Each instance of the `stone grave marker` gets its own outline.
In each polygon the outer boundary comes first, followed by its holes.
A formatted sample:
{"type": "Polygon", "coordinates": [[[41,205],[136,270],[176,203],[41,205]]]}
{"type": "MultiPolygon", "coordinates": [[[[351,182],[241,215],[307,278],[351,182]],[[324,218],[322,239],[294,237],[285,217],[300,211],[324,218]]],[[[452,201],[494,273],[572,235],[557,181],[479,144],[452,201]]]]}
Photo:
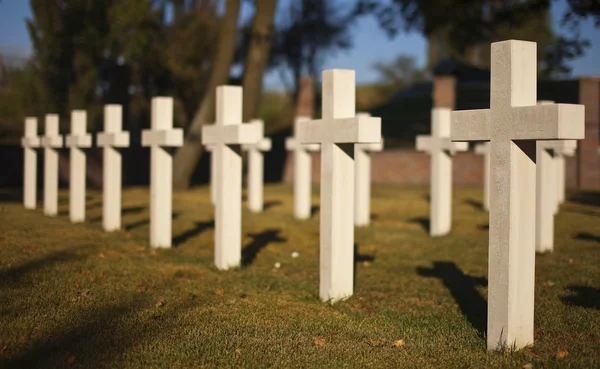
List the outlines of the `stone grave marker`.
{"type": "Polygon", "coordinates": [[[242,145],[242,149],[248,151],[247,195],[248,203],[248,207],[251,212],[262,212],[264,204],[263,198],[264,186],[264,156],[263,152],[270,151],[272,146],[271,139],[264,137],[264,122],[259,119],[254,119],[249,123],[257,126],[260,132],[259,135],[260,139],[254,143],[242,145]]]}
{"type": "Polygon", "coordinates": [[[56,114],[47,114],[45,117],[45,134],[41,139],[41,145],[44,149],[44,214],[48,216],[56,216],[58,211],[58,151],[55,149],[63,147],[63,138],[59,133],[59,116],[56,114]]]}
{"type": "Polygon", "coordinates": [[[37,202],[37,155],[36,148],[40,148],[40,138],[37,131],[37,118],[33,117],[27,117],[25,120],[25,133],[21,141],[21,145],[24,149],[23,196],[24,207],[27,209],[35,209],[37,202]]]}
{"type": "Polygon", "coordinates": [[[489,142],[477,143],[474,150],[477,155],[482,155],[484,160],[484,166],[483,189],[483,208],[485,211],[489,211],[489,194],[490,172],[490,156],[489,154],[490,146],[489,142]]]}
{"type": "Polygon", "coordinates": [[[287,138],[285,142],[286,150],[294,152],[293,158],[294,162],[293,167],[293,184],[294,214],[295,218],[303,220],[311,218],[311,191],[312,183],[311,179],[312,165],[311,151],[319,151],[320,145],[316,144],[302,144],[298,142],[298,127],[301,122],[310,120],[309,117],[299,116],[295,118],[294,127],[294,136],[287,138]]]}
{"type": "Polygon", "coordinates": [[[240,145],[254,143],[261,139],[259,126],[252,124],[242,124],[242,88],[238,86],[219,86],[216,92],[216,121],[214,125],[204,126],[202,133],[202,145],[213,145],[212,154],[215,154],[216,172],[214,184],[216,184],[215,228],[215,264],[218,269],[225,270],[241,265],[241,235],[242,161],[240,145]]]}
{"type": "Polygon", "coordinates": [[[537,43],[524,41],[510,40],[491,44],[491,76],[490,109],[459,111],[452,112],[452,141],[490,141],[490,218],[488,274],[488,311],[487,344],[489,350],[513,347],[518,349],[533,343],[536,203],[536,140],[579,139],[584,138],[584,107],[580,105],[559,104],[536,105],[537,71],[537,43]]]}
{"type": "Polygon", "coordinates": [[[333,303],[351,296],[353,292],[354,258],[354,171],[355,167],[353,143],[376,143],[381,141],[381,122],[379,118],[356,116],[355,107],[355,70],[332,69],[323,72],[322,85],[322,119],[299,122],[298,143],[321,143],[320,234],[320,283],[319,294],[322,300],[333,303]]]}
{"type": "MultiPolygon", "coordinates": [[[[354,153],[355,157],[355,218],[354,222],[355,226],[365,226],[369,225],[370,221],[371,183],[371,161],[370,152],[378,152],[383,150],[384,142],[383,138],[379,143],[362,143],[356,144],[354,153]]],[[[370,117],[370,113],[357,113],[356,116],[361,116],[370,117]]]]}
{"type": "Polygon", "coordinates": [[[121,207],[122,185],[122,156],[119,149],[129,147],[130,141],[129,132],[122,131],[122,106],[117,104],[104,105],[104,131],[97,134],[97,146],[103,148],[103,229],[108,232],[119,230],[121,227],[121,207]]]}
{"type": "Polygon", "coordinates": [[[86,154],[83,149],[92,147],[92,139],[91,134],[87,133],[87,112],[83,110],[73,110],[71,113],[71,134],[66,136],[66,147],[70,148],[69,204],[69,212],[70,220],[74,223],[84,222],[85,218],[86,182],[86,154]]]}
{"type": "Polygon", "coordinates": [[[430,202],[430,235],[433,237],[446,235],[450,232],[452,217],[452,155],[457,151],[464,151],[468,150],[468,143],[464,142],[451,142],[450,137],[450,129],[451,109],[442,107],[437,107],[432,109],[431,118],[431,136],[417,136],[416,145],[418,151],[424,151],[430,153],[431,157],[430,202]]]}
{"type": "Polygon", "coordinates": [[[150,216],[150,245],[154,248],[170,248],[172,243],[172,182],[173,172],[172,155],[165,147],[180,147],[183,143],[183,129],[173,129],[173,97],[153,97],[151,104],[151,129],[142,131],[142,146],[147,146],[151,148],[151,174],[150,179],[151,183],[150,216]]]}

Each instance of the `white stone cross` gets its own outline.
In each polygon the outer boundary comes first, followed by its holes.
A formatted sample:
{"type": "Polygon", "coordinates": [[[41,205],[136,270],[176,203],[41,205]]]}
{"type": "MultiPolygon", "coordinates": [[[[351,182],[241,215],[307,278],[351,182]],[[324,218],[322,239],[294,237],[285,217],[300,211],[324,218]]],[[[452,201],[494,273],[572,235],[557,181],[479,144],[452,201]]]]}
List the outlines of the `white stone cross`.
{"type": "Polygon", "coordinates": [[[512,40],[493,43],[491,49],[491,74],[490,109],[452,112],[452,141],[490,141],[490,162],[491,168],[490,191],[490,213],[488,265],[488,314],[487,343],[488,349],[520,348],[533,343],[535,240],[536,206],[536,140],[569,139],[582,139],[584,135],[584,107],[580,105],[557,104],[547,105],[536,105],[537,68],[536,43],[512,40]]]}
{"type": "Polygon", "coordinates": [[[242,145],[242,149],[248,151],[248,168],[247,189],[248,207],[251,212],[263,212],[263,198],[264,176],[264,157],[263,152],[271,150],[272,144],[270,138],[264,138],[264,122],[259,119],[254,119],[249,123],[258,126],[260,131],[259,135],[260,139],[256,143],[242,145]]]}
{"type": "Polygon", "coordinates": [[[484,161],[484,169],[483,192],[483,208],[485,211],[489,211],[489,201],[490,169],[490,146],[489,142],[484,142],[475,145],[475,149],[474,150],[477,155],[483,155],[484,161]]]}
{"type": "Polygon", "coordinates": [[[320,296],[323,301],[335,302],[349,297],[353,294],[354,242],[354,150],[353,143],[376,143],[381,141],[381,119],[355,115],[355,70],[346,70],[334,69],[324,71],[322,81],[322,119],[299,122],[298,137],[299,143],[321,143],[320,232],[320,296]]]}
{"type": "Polygon", "coordinates": [[[310,218],[311,214],[311,188],[312,184],[311,179],[312,164],[311,151],[317,151],[321,148],[319,144],[302,144],[298,142],[298,127],[301,122],[310,120],[309,117],[299,116],[295,118],[294,127],[294,136],[287,138],[285,142],[286,150],[294,152],[293,177],[294,216],[298,219],[304,220],[310,218]]]}
{"type": "Polygon", "coordinates": [[[151,191],[150,214],[150,245],[154,248],[170,248],[172,243],[172,155],[165,147],[180,147],[183,143],[183,133],[182,129],[172,127],[173,123],[173,97],[153,97],[151,104],[151,129],[142,131],[142,146],[151,146],[151,191]]]}
{"type": "Polygon", "coordinates": [[[40,147],[40,139],[37,133],[37,118],[33,117],[27,117],[25,120],[25,133],[23,138],[22,136],[21,145],[24,150],[24,160],[23,195],[24,207],[27,209],[35,209],[37,201],[37,153],[35,149],[40,147]]]}
{"type": "Polygon", "coordinates": [[[103,229],[108,232],[119,230],[121,227],[121,205],[122,183],[122,158],[119,148],[129,147],[130,141],[129,132],[122,131],[122,106],[117,104],[112,104],[104,106],[104,131],[97,134],[97,145],[103,148],[103,229]]]}
{"type": "Polygon", "coordinates": [[[71,113],[71,134],[66,136],[66,147],[70,147],[70,156],[69,199],[69,212],[70,220],[74,223],[83,222],[85,218],[86,175],[86,154],[82,149],[92,147],[92,139],[91,134],[86,133],[87,123],[87,113],[83,110],[73,110],[71,113]]]}
{"type": "Polygon", "coordinates": [[[555,157],[555,161],[557,176],[557,204],[555,212],[558,212],[559,206],[560,204],[564,203],[566,195],[566,157],[574,156],[577,149],[577,140],[563,140],[554,142],[555,157]]]}
{"type": "Polygon", "coordinates": [[[447,235],[450,231],[451,227],[452,205],[452,155],[457,151],[464,151],[468,150],[468,143],[464,142],[450,142],[450,129],[451,109],[442,107],[434,107],[431,112],[431,136],[418,135],[416,139],[416,147],[418,151],[424,151],[430,153],[431,157],[430,202],[430,235],[433,237],[447,235]]]}
{"type": "MultiPolygon", "coordinates": [[[[371,161],[370,152],[377,152],[383,150],[384,143],[383,138],[377,143],[359,143],[354,146],[355,172],[355,213],[354,222],[355,226],[365,226],[369,225],[370,221],[371,182],[371,161]]],[[[361,116],[370,117],[370,113],[357,113],[356,116],[361,116]]]]}
{"type": "Polygon", "coordinates": [[[216,155],[213,149],[215,147],[212,145],[205,145],[205,150],[211,153],[210,156],[210,192],[211,202],[214,206],[216,203],[216,186],[215,182],[216,178],[216,155]]]}
{"type": "Polygon", "coordinates": [[[48,216],[56,216],[58,211],[58,153],[56,149],[63,147],[63,138],[59,133],[59,116],[56,114],[47,114],[45,117],[45,134],[41,139],[41,146],[44,147],[44,214],[48,216]]]}
{"type": "Polygon", "coordinates": [[[214,145],[211,154],[215,154],[216,170],[215,183],[216,191],[215,224],[215,264],[218,269],[224,270],[241,265],[241,227],[242,169],[241,144],[248,144],[257,142],[261,138],[259,126],[252,124],[242,124],[242,88],[238,86],[218,86],[216,93],[216,124],[202,127],[202,145],[214,145]]]}

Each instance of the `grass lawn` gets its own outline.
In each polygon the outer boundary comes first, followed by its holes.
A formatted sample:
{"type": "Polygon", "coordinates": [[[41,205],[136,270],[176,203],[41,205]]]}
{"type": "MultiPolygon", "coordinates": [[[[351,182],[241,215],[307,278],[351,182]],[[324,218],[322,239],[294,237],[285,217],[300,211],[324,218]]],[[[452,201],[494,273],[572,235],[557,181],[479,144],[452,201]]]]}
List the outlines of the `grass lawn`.
{"type": "Polygon", "coordinates": [[[383,368],[412,367],[464,368],[511,367],[600,367],[600,193],[573,193],[556,218],[556,242],[554,254],[536,256],[535,346],[517,352],[487,353],[485,340],[487,281],[487,214],[479,209],[481,189],[457,189],[454,193],[454,226],[450,236],[432,239],[427,234],[428,205],[426,188],[374,187],[372,204],[373,225],[356,231],[355,295],[331,307],[318,299],[318,267],[319,213],[306,222],[293,219],[291,187],[277,185],[265,187],[266,212],[257,215],[243,211],[244,268],[221,273],[213,267],[213,240],[212,211],[207,187],[174,194],[173,250],[154,250],[148,248],[148,189],[125,189],[123,196],[123,231],[107,234],[101,230],[101,193],[89,192],[86,224],[71,224],[68,219],[68,193],[61,192],[59,217],[44,217],[41,210],[24,211],[18,191],[0,190],[0,368],[87,367],[91,368],[208,367],[368,367],[383,368]]]}

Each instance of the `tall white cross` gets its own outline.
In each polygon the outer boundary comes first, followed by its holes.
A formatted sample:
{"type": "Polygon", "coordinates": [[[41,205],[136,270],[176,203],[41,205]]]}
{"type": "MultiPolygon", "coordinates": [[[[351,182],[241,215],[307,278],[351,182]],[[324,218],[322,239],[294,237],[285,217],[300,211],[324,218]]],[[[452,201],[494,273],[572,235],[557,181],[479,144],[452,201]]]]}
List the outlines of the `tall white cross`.
{"type": "Polygon", "coordinates": [[[260,128],[260,138],[256,143],[242,145],[242,149],[247,150],[248,152],[248,166],[247,189],[248,207],[251,212],[263,212],[263,206],[264,168],[264,157],[263,152],[270,151],[272,146],[271,139],[263,137],[264,135],[264,122],[259,119],[255,119],[250,122],[260,128]]]}
{"type": "MultiPolygon", "coordinates": [[[[378,152],[383,150],[383,137],[380,142],[374,143],[362,143],[356,144],[354,148],[355,170],[355,213],[354,222],[355,226],[365,226],[369,225],[370,221],[371,182],[371,161],[370,152],[378,152]]],[[[361,116],[370,117],[370,113],[357,113],[356,116],[361,116]]]]}
{"type": "Polygon", "coordinates": [[[202,145],[213,145],[212,152],[215,156],[216,164],[216,174],[215,178],[216,196],[215,219],[215,264],[218,269],[224,270],[241,265],[241,214],[242,164],[241,149],[239,145],[257,142],[261,138],[259,126],[252,124],[242,124],[242,88],[238,86],[219,86],[216,92],[216,124],[202,127],[202,145]]]}
{"type": "Polygon", "coordinates": [[[151,146],[151,191],[150,214],[150,245],[154,248],[170,248],[172,243],[172,155],[165,147],[180,147],[183,143],[183,129],[173,129],[173,99],[169,97],[153,97],[151,104],[151,129],[142,131],[142,146],[151,146]]]}
{"type": "Polygon", "coordinates": [[[451,228],[452,210],[452,155],[457,151],[464,151],[468,150],[468,143],[464,142],[451,142],[450,137],[450,127],[451,111],[449,108],[437,107],[432,109],[431,114],[431,136],[418,135],[416,139],[416,147],[418,151],[424,151],[430,153],[431,157],[430,202],[430,235],[434,237],[448,234],[451,228]]]}
{"type": "Polygon", "coordinates": [[[40,138],[37,132],[37,118],[33,117],[27,117],[25,120],[25,133],[23,138],[22,136],[21,145],[24,150],[24,168],[23,187],[24,185],[23,195],[24,207],[27,209],[35,209],[37,201],[37,153],[35,149],[40,147],[40,138]]]}
{"type": "Polygon", "coordinates": [[[534,286],[536,201],[536,140],[569,139],[581,139],[584,135],[584,107],[580,105],[557,104],[547,105],[536,105],[537,52],[536,43],[511,40],[491,44],[491,88],[490,109],[452,112],[452,141],[490,141],[491,182],[490,187],[490,218],[488,276],[488,316],[487,339],[488,349],[511,347],[520,348],[533,343],[534,286]]]}
{"type": "Polygon", "coordinates": [[[311,183],[312,160],[310,152],[320,150],[320,144],[302,144],[298,142],[298,129],[300,122],[309,121],[309,117],[299,116],[295,118],[294,127],[294,136],[287,138],[285,142],[286,150],[294,152],[293,177],[294,216],[298,219],[308,219],[311,215],[311,191],[312,181],[311,183]]]}
{"type": "Polygon", "coordinates": [[[354,239],[354,150],[353,143],[376,143],[381,141],[381,119],[355,115],[355,71],[334,69],[322,72],[322,119],[299,122],[298,139],[299,143],[321,143],[320,250],[320,296],[323,301],[335,302],[350,297],[353,291],[354,239]]]}
{"type": "Polygon", "coordinates": [[[216,155],[214,151],[214,145],[205,145],[205,150],[210,153],[210,179],[209,181],[211,202],[214,206],[216,203],[216,186],[215,182],[216,178],[216,155]]]}
{"type": "Polygon", "coordinates": [[[477,155],[483,155],[484,167],[483,192],[483,208],[485,211],[489,211],[489,203],[490,169],[490,146],[489,142],[484,142],[476,144],[474,150],[477,155]]]}
{"type": "Polygon", "coordinates": [[[122,131],[122,105],[112,104],[104,106],[104,131],[97,134],[97,145],[103,148],[103,226],[104,230],[109,232],[121,229],[121,204],[122,182],[122,157],[119,149],[129,147],[130,141],[129,132],[122,131]]]}
{"type": "Polygon", "coordinates": [[[71,113],[71,134],[66,136],[66,147],[70,147],[70,154],[69,201],[69,212],[70,220],[74,223],[85,221],[86,172],[86,155],[82,148],[90,148],[92,145],[92,139],[91,134],[86,133],[87,123],[87,113],[83,110],[73,110],[71,113]]]}
{"type": "Polygon", "coordinates": [[[41,139],[41,146],[44,147],[44,214],[48,216],[56,216],[58,211],[58,153],[56,149],[63,147],[63,138],[59,133],[59,116],[56,114],[47,114],[45,117],[45,134],[41,139]]]}

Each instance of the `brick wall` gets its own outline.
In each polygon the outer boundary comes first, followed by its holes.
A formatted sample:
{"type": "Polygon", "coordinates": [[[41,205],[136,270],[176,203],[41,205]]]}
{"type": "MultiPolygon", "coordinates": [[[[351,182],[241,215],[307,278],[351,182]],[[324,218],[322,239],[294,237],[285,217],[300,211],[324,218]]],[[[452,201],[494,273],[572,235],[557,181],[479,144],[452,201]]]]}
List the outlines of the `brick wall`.
{"type": "MultiPolygon", "coordinates": [[[[372,180],[373,184],[420,186],[428,186],[430,181],[430,156],[424,153],[409,149],[393,149],[380,152],[371,153],[372,165],[372,180]]],[[[460,187],[483,186],[483,157],[470,152],[456,153],[453,160],[453,184],[460,187]]],[[[567,188],[574,188],[576,184],[576,157],[569,157],[567,161],[567,188]]],[[[320,153],[312,153],[312,183],[318,183],[320,179],[320,153]]],[[[293,178],[293,153],[291,152],[287,155],[284,173],[284,179],[285,183],[291,183],[293,178]]],[[[268,162],[264,165],[269,166],[268,162]]]]}
{"type": "Polygon", "coordinates": [[[600,134],[599,130],[600,124],[600,77],[586,77],[580,79],[579,86],[579,103],[585,105],[585,139],[579,142],[577,154],[578,170],[577,187],[584,189],[600,189],[600,157],[597,152],[600,142],[600,134]]]}

